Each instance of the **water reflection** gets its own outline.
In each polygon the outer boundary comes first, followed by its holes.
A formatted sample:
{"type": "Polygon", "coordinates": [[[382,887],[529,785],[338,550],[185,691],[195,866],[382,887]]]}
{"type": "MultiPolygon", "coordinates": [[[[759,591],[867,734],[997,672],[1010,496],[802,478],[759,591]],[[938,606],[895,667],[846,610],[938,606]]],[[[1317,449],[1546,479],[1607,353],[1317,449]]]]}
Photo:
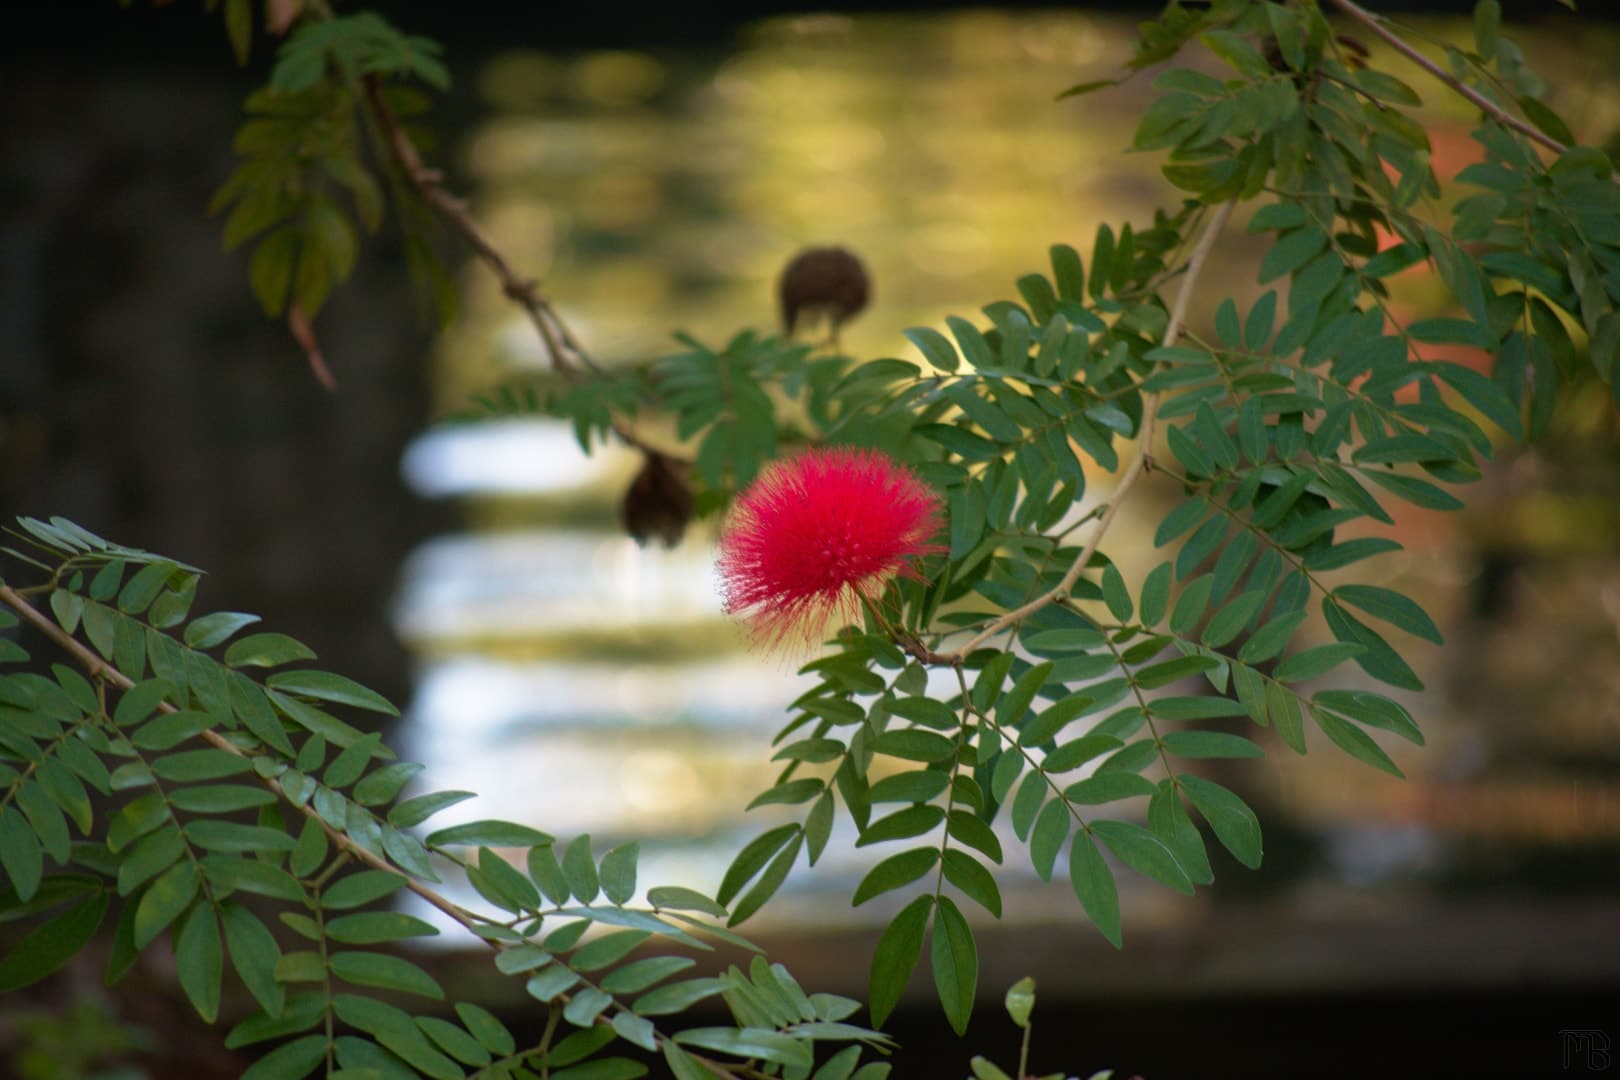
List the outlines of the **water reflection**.
{"type": "Polygon", "coordinates": [[[395,620],[404,635],[424,646],[470,635],[525,638],[539,649],[573,651],[580,634],[622,630],[645,635],[664,627],[679,628],[704,617],[718,620],[720,605],[711,580],[711,554],[697,543],[670,551],[640,548],[626,537],[558,530],[536,530],[437,538],[416,551],[407,563],[395,620]]]}
{"type": "Polygon", "coordinates": [[[626,469],[636,456],[615,444],[597,448],[593,454],[585,454],[568,425],[544,420],[491,420],[466,427],[444,427],[429,431],[409,445],[402,464],[405,480],[414,493],[426,499],[490,493],[540,494],[576,489],[593,478],[601,478],[626,469]]]}
{"type": "MultiPolygon", "coordinates": [[[[901,330],[1011,294],[1015,278],[1042,265],[1047,244],[1066,240],[1085,250],[1099,220],[1142,220],[1173,199],[1150,156],[1121,154],[1147,81],[1078,102],[1052,102],[1065,85],[1104,75],[1134,28],[1100,16],[981,12],[929,17],[783,19],[762,24],[728,55],[504,53],[485,66],[478,83],[493,115],[460,146],[479,213],[519,267],[544,275],[549,295],[603,363],[642,359],[668,350],[667,332],[681,327],[710,340],[773,321],[772,283],[782,260],[806,244],[850,243],[875,277],[874,304],[843,336],[855,356],[901,351],[901,330]]],[[[407,565],[396,621],[423,662],[404,750],[428,765],[425,786],[483,793],[441,818],[509,817],[564,835],[592,832],[597,852],[628,838],[645,839],[642,883],[714,888],[738,840],[794,814],[783,807],[740,813],[774,779],[767,742],[802,683],[779,662],[747,655],[738,629],[721,616],[712,578],[712,523],[699,523],[676,550],[638,549],[615,531],[614,508],[636,464],[612,446],[587,460],[562,425],[515,421],[429,431],[409,451],[405,473],[424,498],[460,498],[472,527],[422,547],[407,565]]],[[[1409,551],[1382,564],[1383,583],[1421,599],[1448,629],[1448,652],[1396,639],[1432,690],[1402,699],[1425,725],[1429,747],[1385,746],[1411,779],[1397,783],[1316,742],[1303,760],[1276,744],[1264,762],[1211,762],[1203,772],[1244,792],[1268,830],[1267,888],[1310,885],[1311,910],[1333,911],[1345,888],[1468,877],[1471,834],[1499,844],[1530,835],[1615,848],[1620,807],[1612,781],[1565,772],[1551,747],[1620,761],[1620,644],[1613,527],[1582,570],[1538,563],[1530,530],[1548,528],[1546,514],[1524,511],[1551,474],[1579,477],[1612,524],[1619,487],[1611,429],[1581,436],[1609,449],[1586,471],[1560,469],[1579,439],[1523,452],[1542,464],[1529,478],[1501,468],[1475,492],[1471,517],[1400,510],[1394,532],[1409,551]],[[1562,634],[1557,647],[1581,658],[1583,681],[1560,679],[1544,652],[1523,645],[1562,634]],[[1547,767],[1514,776],[1515,752],[1534,745],[1547,767]],[[1517,519],[1525,532],[1502,544],[1491,535],[1517,519]]],[[[466,314],[438,356],[438,402],[449,411],[509,372],[544,362],[531,329],[488,280],[468,274],[466,314]]],[[[843,824],[814,874],[798,868],[765,919],[874,922],[893,897],[850,911],[851,886],[884,849],[859,849],[843,824]]],[[[1132,920],[1198,919],[1201,905],[1243,895],[1242,882],[1216,854],[1223,887],[1201,901],[1170,900],[1134,874],[1120,876],[1132,920]]],[[[1042,889],[1008,832],[1009,919],[1074,918],[1066,883],[1042,889]]],[[[1151,510],[1115,532],[1126,577],[1138,579],[1154,564],[1151,510]]],[[[1227,281],[1253,281],[1254,244],[1234,235],[1227,281]]],[[[1442,293],[1414,277],[1397,286],[1396,303],[1433,304],[1442,293]]],[[[1453,128],[1436,145],[1468,148],[1463,128],[1453,128]]]]}

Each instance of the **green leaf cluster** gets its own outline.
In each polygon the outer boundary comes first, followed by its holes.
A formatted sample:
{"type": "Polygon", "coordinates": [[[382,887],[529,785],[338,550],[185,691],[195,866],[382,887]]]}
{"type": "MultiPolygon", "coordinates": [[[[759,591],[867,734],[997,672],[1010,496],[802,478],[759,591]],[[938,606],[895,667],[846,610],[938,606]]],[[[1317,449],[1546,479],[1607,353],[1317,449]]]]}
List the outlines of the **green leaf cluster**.
{"type": "MultiPolygon", "coordinates": [[[[55,663],[48,674],[0,668],[0,918],[38,920],[0,960],[0,993],[26,988],[70,961],[113,916],[106,980],[116,984],[144,950],[167,938],[180,988],[205,1021],[219,1020],[228,978],[234,977],[257,1008],[226,1035],[227,1047],[265,1047],[248,1077],[302,1077],[317,1068],[437,1077],[640,1076],[646,1067],[611,1048],[617,1042],[663,1055],[678,1076],[709,1075],[698,1050],[761,1063],[803,1080],[817,1067],[818,1044],[845,1044],[820,1065],[817,1075],[881,1078],[887,1065],[859,1062],[864,1049],[887,1050],[886,1036],[845,1022],[860,1003],[828,995],[806,995],[785,968],[764,961],[714,977],[678,978],[697,962],[685,953],[710,951],[712,937],[755,948],[710,922],[727,909],[688,888],[652,888],[637,907],[639,846],[632,841],[595,857],[587,835],[560,846],[549,834],[512,822],[473,819],[422,833],[427,820],[472,796],[466,792],[403,793],[422,766],[396,760],[363,716],[398,715],[388,700],[348,678],[307,666],[314,652],[288,635],[254,630],[258,617],[236,612],[189,615],[200,572],[157,556],[112,544],[62,519],[22,519],[15,535],[32,549],[26,559],[47,575],[48,612],[7,589],[0,630],[28,618],[84,670],[55,663]],[[413,889],[492,949],[497,972],[517,979],[556,1019],[539,1045],[520,1048],[502,1022],[472,1002],[454,1002],[409,946],[441,929],[390,904],[413,889]],[[657,1023],[715,995],[725,999],[736,1025],[663,1032],[657,1023]],[[460,877],[487,907],[460,908],[432,889],[448,876],[460,877]]],[[[14,666],[30,658],[15,645],[0,661],[14,666]]]]}

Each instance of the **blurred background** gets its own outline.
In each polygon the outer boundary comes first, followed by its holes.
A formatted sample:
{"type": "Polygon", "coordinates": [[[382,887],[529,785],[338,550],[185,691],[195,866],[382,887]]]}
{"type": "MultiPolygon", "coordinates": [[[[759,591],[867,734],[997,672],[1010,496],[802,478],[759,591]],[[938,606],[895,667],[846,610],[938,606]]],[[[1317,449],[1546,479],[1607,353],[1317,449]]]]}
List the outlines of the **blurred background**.
{"type": "MultiPolygon", "coordinates": [[[[322,391],[282,326],[263,320],[247,289],[244,256],[222,254],[207,198],[228,172],[241,98],[268,66],[262,41],[246,74],[233,68],[219,23],[192,6],[106,8],[4,43],[9,105],[0,127],[0,517],[63,514],[111,538],[208,568],[199,607],[254,611],[405,707],[391,742],[427,768],[414,791],[464,787],[482,795],[436,820],[501,816],[607,847],[642,840],[642,883],[714,888],[739,843],[781,818],[740,809],[772,780],[768,743],[802,684],[780,661],[754,656],[718,607],[710,522],[672,549],[636,547],[616,517],[638,459],[613,445],[584,456],[567,427],[536,419],[449,426],[437,421],[495,383],[545,364],[529,323],[458,250],[461,319],[439,334],[386,226],[316,324],[340,391],[322,391]]],[[[1123,871],[1126,949],[1118,954],[1085,923],[1062,874],[1044,886],[1010,843],[1004,921],[979,923],[982,1013],[963,1042],[948,1036],[924,968],[895,1021],[898,1078],[964,1075],[972,1053],[1016,1054],[999,998],[1014,979],[1037,977],[1036,1069],[1119,1069],[1118,1076],[1555,1075],[1563,1066],[1561,1029],[1620,1030],[1620,434],[1604,386],[1579,388],[1540,444],[1503,448],[1458,515],[1403,510],[1392,532],[1407,548],[1370,571],[1435,614],[1448,645],[1396,640],[1428,688],[1405,698],[1429,745],[1387,744],[1409,779],[1393,780],[1320,743],[1303,759],[1268,741],[1269,757],[1200,770],[1244,794],[1266,829],[1266,865],[1252,873],[1215,851],[1217,883],[1187,899],[1123,871]]],[[[1153,74],[1081,99],[1053,101],[1069,85],[1114,74],[1141,17],[1110,9],[948,8],[735,17],[506,16],[405,3],[388,10],[399,26],[445,40],[457,85],[432,116],[453,183],[519,271],[533,275],[599,361],[626,364],[677,350],[676,329],[718,346],[742,327],[774,328],[774,275],[801,246],[845,243],[868,263],[875,298],[841,343],[855,357],[911,356],[901,330],[1008,298],[1057,241],[1088,251],[1099,222],[1143,221],[1177,199],[1152,156],[1125,153],[1153,74]]],[[[847,901],[875,854],[845,834],[746,928],[810,988],[864,996],[867,960],[893,905],[847,901]]],[[[1620,28],[1551,16],[1548,3],[1509,26],[1583,143],[1620,132],[1620,28]]],[[[129,1059],[147,1075],[234,1075],[242,1064],[197,1032],[155,953],[142,963],[153,997],[107,996],[92,967],[54,982],[52,1002],[124,1023],[156,1054],[129,1059]],[[191,1072],[165,1071],[163,1054],[184,1049],[191,1072]]],[[[1430,104],[1438,172],[1450,177],[1475,155],[1469,110],[1375,48],[1430,104]]],[[[468,947],[431,960],[518,1027],[537,1021],[520,990],[468,947]]],[[[1144,497],[1111,533],[1110,551],[1130,574],[1153,566],[1152,530],[1175,491],[1144,497]]],[[[1205,295],[1249,301],[1262,244],[1233,225],[1205,295]]],[[[1415,315],[1443,313],[1444,287],[1416,272],[1398,280],[1396,304],[1415,315]]],[[[1430,40],[1469,41],[1466,17],[1437,9],[1408,16],[1430,40]]],[[[0,1055],[39,1044],[36,1016],[0,1019],[0,1055]]]]}

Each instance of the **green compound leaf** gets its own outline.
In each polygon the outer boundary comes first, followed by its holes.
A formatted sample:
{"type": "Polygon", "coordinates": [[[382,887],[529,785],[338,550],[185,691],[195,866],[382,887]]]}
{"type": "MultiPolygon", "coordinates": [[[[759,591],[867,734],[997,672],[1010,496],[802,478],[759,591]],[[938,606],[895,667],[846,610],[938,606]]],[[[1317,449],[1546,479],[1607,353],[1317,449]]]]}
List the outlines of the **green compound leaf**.
{"type": "Polygon", "coordinates": [[[307,877],[315,873],[326,859],[328,844],[326,835],[319,822],[307,817],[289,859],[289,870],[298,877],[307,877]]]}
{"type": "Polygon", "coordinates": [[[374,806],[385,805],[394,799],[405,784],[424,769],[423,765],[412,762],[398,762],[375,770],[355,785],[352,794],[355,801],[364,806],[374,806]]]}
{"type": "Polygon", "coordinates": [[[414,938],[439,935],[438,928],[416,917],[396,912],[365,912],[328,919],[325,925],[326,935],[335,942],[353,945],[373,945],[414,938]]]}
{"type": "Polygon", "coordinates": [[[1223,758],[1256,758],[1264,756],[1264,750],[1258,744],[1242,736],[1221,732],[1189,731],[1176,731],[1163,735],[1162,742],[1165,750],[1179,756],[1202,759],[1223,758]]]}
{"type": "Polygon", "coordinates": [[[646,1051],[653,1052],[657,1047],[655,1027],[648,1020],[631,1012],[622,1011],[614,1016],[612,1023],[613,1031],[620,1037],[646,1051]]]}
{"type": "MultiPolygon", "coordinates": [[[[583,902],[590,903],[600,892],[600,883],[594,858],[591,850],[589,834],[581,834],[568,844],[564,851],[561,868],[572,894],[583,902]]],[[[544,843],[545,839],[537,842],[544,843]]]]}
{"type": "Polygon", "coordinates": [[[444,997],[443,990],[435,980],[418,966],[401,958],[382,954],[359,951],[338,951],[329,955],[328,962],[333,974],[349,983],[439,999],[444,997]]]}
{"type": "Polygon", "coordinates": [[[793,865],[804,842],[804,835],[799,831],[773,859],[752,889],[741,897],[734,907],[726,925],[736,926],[751,916],[769,900],[784,882],[793,865]]]}
{"type": "Polygon", "coordinates": [[[620,995],[639,993],[671,976],[693,967],[696,961],[688,957],[651,957],[632,962],[614,970],[600,980],[600,987],[609,993],[620,995]]]}
{"type": "Polygon", "coordinates": [[[532,911],[540,907],[541,897],[534,883],[489,848],[480,848],[476,868],[470,866],[466,870],[469,880],[479,892],[492,902],[508,911],[517,912],[532,911]]]}
{"type": "Polygon", "coordinates": [[[1356,663],[1368,674],[1381,681],[1398,688],[1416,691],[1423,690],[1423,684],[1411,667],[1379,634],[1352,616],[1341,605],[1324,598],[1321,608],[1328,627],[1340,642],[1361,644],[1364,651],[1355,656],[1356,663]]]}
{"type": "Polygon", "coordinates": [[[1443,638],[1437,626],[1416,602],[1401,594],[1379,586],[1348,584],[1337,587],[1332,594],[1335,599],[1358,608],[1413,635],[1438,645],[1443,643],[1443,638]]]}
{"type": "MultiPolygon", "coordinates": [[[[1063,793],[1064,798],[1078,805],[1100,805],[1118,800],[1152,795],[1155,790],[1154,783],[1134,772],[1116,771],[1100,772],[1068,786],[1063,793]]],[[[1157,750],[1152,749],[1153,756],[1157,756],[1157,750]]]]}
{"type": "Polygon", "coordinates": [[[304,1031],[313,1026],[324,1016],[326,1004],[324,994],[317,991],[307,991],[288,997],[281,1016],[273,1018],[261,1011],[250,1016],[234,1027],[226,1037],[225,1045],[228,1050],[304,1031]]]}
{"type": "MultiPolygon", "coordinates": [[[[1050,880],[1057,855],[1068,835],[1071,824],[1071,815],[1068,808],[1061,799],[1052,799],[1045,804],[1036,819],[1030,840],[1031,859],[1037,873],[1044,882],[1050,880]]],[[[1032,775],[1030,782],[1044,779],[1037,775],[1032,775]]]]}
{"type": "Polygon", "coordinates": [[[1170,848],[1194,885],[1211,883],[1214,879],[1203,836],[1194,825],[1183,804],[1180,793],[1167,780],[1161,782],[1149,805],[1148,822],[1150,830],[1170,848]]]}
{"type": "Polygon", "coordinates": [[[326,1060],[327,1040],[325,1034],[312,1034],[281,1046],[264,1056],[242,1074],[242,1080],[302,1080],[326,1060]]]}
{"type": "Polygon", "coordinates": [[[7,993],[24,988],[53,973],[74,956],[93,938],[103,919],[110,901],[109,893],[98,891],[89,898],[36,927],[0,961],[0,993],[7,993]]]}
{"type": "Polygon", "coordinates": [[[1327,709],[1365,725],[1390,731],[1417,745],[1424,745],[1425,739],[1408,711],[1397,703],[1378,694],[1367,691],[1329,689],[1317,692],[1312,698],[1312,704],[1327,709]]]}
{"type": "Polygon", "coordinates": [[[1113,875],[1088,831],[1079,829],[1075,835],[1071,847],[1069,868],[1071,884],[1085,912],[1106,938],[1117,948],[1122,947],[1122,939],[1118,893],[1113,875]]]}
{"type": "Polygon", "coordinates": [[[579,972],[591,972],[616,964],[651,936],[650,931],[633,929],[613,932],[594,939],[577,950],[570,959],[569,966],[579,972]]]}
{"type": "Polygon", "coordinates": [[[648,902],[656,908],[687,911],[699,911],[717,918],[724,918],[726,909],[705,895],[695,890],[679,886],[660,886],[649,890],[647,896],[648,902]]]}
{"type": "Polygon", "coordinates": [[[1091,830],[1125,864],[1179,892],[1190,895],[1195,891],[1186,873],[1166,845],[1149,831],[1133,823],[1114,821],[1092,821],[1091,830]]]}
{"type": "Polygon", "coordinates": [[[590,1028],[605,1008],[612,1005],[612,998],[592,986],[587,986],[574,994],[562,1011],[562,1017],[575,1027],[582,1028],[590,1028]]]}
{"type": "MultiPolygon", "coordinates": [[[[666,1040],[662,1046],[662,1052],[666,1063],[674,1080],[717,1080],[716,1073],[700,1064],[677,1044],[672,1040],[666,1040]]],[[[819,1070],[817,1076],[820,1080],[819,1070]]]]}
{"type": "Polygon", "coordinates": [[[938,805],[926,804],[914,804],[873,822],[861,832],[856,846],[860,847],[883,842],[914,837],[930,831],[945,819],[945,810],[938,805]]]}
{"type": "Polygon", "coordinates": [[[419,1029],[447,1054],[466,1065],[478,1067],[490,1064],[492,1057],[488,1050],[459,1026],[437,1017],[416,1017],[415,1022],[419,1029]]]}
{"type": "Polygon", "coordinates": [[[867,744],[872,753],[927,763],[942,761],[955,754],[956,745],[952,740],[933,732],[911,728],[883,732],[867,744]]]}
{"type": "Polygon", "coordinates": [[[216,612],[196,619],[188,624],[183,634],[183,641],[187,647],[200,650],[210,649],[223,643],[247,626],[260,621],[259,615],[234,612],[216,612]]]}
{"type": "MultiPolygon", "coordinates": [[[[436,1050],[409,1015],[395,1006],[353,994],[340,993],[333,996],[334,1010],[339,1020],[376,1038],[379,1043],[431,1077],[452,1080],[465,1076],[465,1072],[436,1050]]],[[[376,1066],[394,1063],[391,1056],[378,1054],[369,1044],[359,1043],[368,1048],[364,1062],[376,1066]]],[[[339,1039],[339,1061],[346,1066],[355,1064],[357,1060],[345,1054],[344,1039],[339,1039]]],[[[358,1039],[347,1043],[352,1053],[358,1039]]]]}
{"type": "Polygon", "coordinates": [[[934,899],[931,894],[915,897],[901,910],[885,929],[874,952],[869,980],[869,1009],[874,1026],[882,1026],[895,1008],[919,959],[934,899]]]}
{"type": "Polygon", "coordinates": [[[157,878],[146,890],[137,908],[134,926],[134,944],[137,949],[143,949],[186,910],[198,892],[199,876],[194,862],[187,860],[175,864],[157,878]]]}
{"type": "Polygon", "coordinates": [[[1000,918],[1002,911],[1002,902],[999,889],[992,874],[977,860],[963,851],[952,849],[945,852],[942,865],[945,879],[996,917],[1000,918]]]}
{"type": "Polygon", "coordinates": [[[343,750],[325,769],[323,780],[328,787],[335,790],[347,787],[360,778],[369,760],[381,742],[381,734],[373,732],[354,742],[343,750]]]}
{"type": "Polygon", "coordinates": [[[173,692],[169,683],[161,679],[151,679],[140,683],[123,693],[113,714],[114,723],[121,728],[132,727],[149,717],[163,699],[173,692]]]}
{"type": "Polygon", "coordinates": [[[1336,642],[1311,648],[1295,654],[1279,663],[1272,674],[1277,681],[1285,683],[1305,681],[1322,675],[1345,660],[1358,656],[1366,651],[1363,645],[1351,642],[1336,642]]]}
{"type": "Polygon", "coordinates": [[[388,823],[402,829],[420,824],[440,811],[477,796],[474,792],[460,791],[446,791],[426,794],[408,799],[394,806],[387,816],[388,823]]]}
{"type": "Polygon", "coordinates": [[[881,861],[865,876],[856,889],[852,902],[853,906],[857,906],[876,896],[916,880],[934,868],[939,858],[938,848],[919,848],[893,855],[881,861]]]}
{"type": "Polygon", "coordinates": [[[211,1023],[217,1018],[221,990],[223,966],[223,950],[218,921],[213,908],[205,903],[195,905],[176,937],[175,955],[178,978],[188,998],[204,1020],[211,1023]]]}
{"type": "Polygon", "coordinates": [[[639,997],[633,1004],[635,1014],[646,1016],[665,1015],[683,1012],[698,1002],[717,995],[728,989],[730,984],[723,978],[697,978],[659,987],[639,997]]]}
{"type": "Polygon", "coordinates": [[[265,1013],[272,1017],[281,1016],[285,1003],[285,987],[275,976],[282,956],[270,930],[252,912],[233,902],[227,902],[220,907],[227,947],[234,969],[265,1013]]]}
{"type": "Polygon", "coordinates": [[[756,876],[770,860],[791,838],[799,833],[799,825],[786,824],[769,830],[745,845],[733,860],[724,877],[715,898],[720,905],[730,905],[742,888],[756,876]]]}
{"type": "Polygon", "coordinates": [[[1018,737],[1019,745],[1025,747],[1040,746],[1056,736],[1070,722],[1085,713],[1096,699],[1086,695],[1074,694],[1059,700],[1025,723],[1018,737]]]}
{"type": "Polygon", "coordinates": [[[1039,689],[1044,685],[1053,670],[1054,664],[1049,660],[1033,666],[1017,679],[1012,687],[996,704],[996,720],[1004,728],[1012,728],[1019,725],[1039,689]]]}
{"type": "Polygon", "coordinates": [[[365,870],[345,876],[332,884],[324,891],[321,898],[323,907],[332,910],[341,910],[362,906],[388,895],[407,884],[406,879],[398,874],[374,870],[365,870]]]}
{"type": "MultiPolygon", "coordinates": [[[[430,834],[425,841],[429,847],[472,846],[503,847],[525,847],[550,844],[554,841],[551,836],[529,827],[498,820],[480,820],[446,828],[430,834]]],[[[407,823],[394,820],[391,814],[389,823],[405,828],[407,823]]]]}
{"type": "Polygon", "coordinates": [[[1232,855],[1250,869],[1258,868],[1262,858],[1262,838],[1260,825],[1254,813],[1239,796],[1217,783],[1196,776],[1182,775],[1177,778],[1177,783],[1215,831],[1217,837],[1232,855]]]}
{"type": "Polygon", "coordinates": [[[755,1058],[778,1065],[806,1069],[813,1065],[813,1055],[808,1045],[796,1038],[767,1029],[752,1027],[734,1028],[713,1027],[690,1029],[679,1033],[674,1037],[680,1044],[732,1055],[741,1058],[755,1058]]]}
{"type": "Polygon", "coordinates": [[[570,897],[568,882],[556,857],[553,844],[531,846],[527,856],[527,867],[530,878],[553,904],[564,904],[570,897]]]}
{"type": "Polygon", "coordinates": [[[978,976],[978,960],[975,941],[968,923],[950,897],[940,896],[938,900],[931,940],[931,962],[936,989],[948,1021],[958,1035],[964,1034],[971,1016],[978,976]]]}
{"type": "MultiPolygon", "coordinates": [[[[169,825],[144,836],[131,847],[118,869],[117,887],[120,896],[128,896],[137,886],[170,867],[185,852],[185,845],[179,829],[169,825]]],[[[32,892],[31,888],[25,892],[22,881],[12,869],[9,860],[6,867],[20,896],[26,899],[32,892]]],[[[33,835],[31,829],[27,834],[31,842],[33,835]]],[[[33,849],[38,853],[38,846],[36,842],[33,849]]]]}
{"type": "Polygon", "coordinates": [[[173,808],[195,813],[226,813],[274,804],[277,799],[273,793],[264,788],[241,785],[202,785],[178,788],[169,793],[169,801],[173,808]]]}
{"type": "Polygon", "coordinates": [[[1327,710],[1313,707],[1309,710],[1313,719],[1328,738],[1343,751],[1363,762],[1399,778],[1404,778],[1404,774],[1383,749],[1369,736],[1353,723],[1342,719],[1327,710]]]}
{"type": "MultiPolygon", "coordinates": [[[[321,671],[300,670],[273,674],[266,679],[267,685],[280,691],[351,706],[391,716],[399,716],[399,710],[379,694],[346,677],[321,671]]],[[[227,663],[232,663],[227,653],[227,663]]]]}
{"type": "Polygon", "coordinates": [[[480,1044],[493,1054],[503,1056],[511,1055],[516,1049],[515,1039],[498,1019],[482,1007],[469,1003],[457,1003],[455,1009],[458,1017],[480,1044]]]}
{"type": "Polygon", "coordinates": [[[185,836],[196,846],[212,852],[243,853],[257,853],[293,850],[297,840],[282,829],[213,820],[194,820],[184,825],[185,836]]]}
{"type": "Polygon", "coordinates": [[[259,667],[272,667],[301,660],[312,660],[316,658],[315,653],[302,643],[284,634],[269,632],[251,635],[237,640],[226,650],[224,661],[230,667],[254,666],[259,667]]]}
{"type": "Polygon", "coordinates": [[[152,762],[151,772],[161,779],[188,782],[199,782],[239,775],[252,771],[252,761],[243,755],[217,749],[204,749],[165,755],[152,762]]]}

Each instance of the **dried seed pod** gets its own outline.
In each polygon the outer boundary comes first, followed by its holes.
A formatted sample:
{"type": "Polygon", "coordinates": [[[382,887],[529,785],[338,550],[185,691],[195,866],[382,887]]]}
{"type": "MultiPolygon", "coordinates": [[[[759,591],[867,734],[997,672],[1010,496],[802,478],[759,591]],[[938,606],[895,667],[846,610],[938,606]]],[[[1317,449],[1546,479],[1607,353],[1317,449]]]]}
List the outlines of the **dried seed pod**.
{"type": "Polygon", "coordinates": [[[657,537],[668,547],[674,547],[681,539],[693,512],[693,497],[676,461],[668,456],[652,451],[645,451],[643,466],[627,490],[621,506],[621,521],[626,532],[640,544],[645,545],[651,537],[657,537]]]}
{"type": "Polygon", "coordinates": [[[836,341],[839,328],[866,307],[870,297],[870,278],[860,259],[846,249],[839,247],[807,248],[794,256],[785,267],[777,284],[783,329],[790,337],[801,321],[825,317],[829,321],[832,340],[836,341]]]}

